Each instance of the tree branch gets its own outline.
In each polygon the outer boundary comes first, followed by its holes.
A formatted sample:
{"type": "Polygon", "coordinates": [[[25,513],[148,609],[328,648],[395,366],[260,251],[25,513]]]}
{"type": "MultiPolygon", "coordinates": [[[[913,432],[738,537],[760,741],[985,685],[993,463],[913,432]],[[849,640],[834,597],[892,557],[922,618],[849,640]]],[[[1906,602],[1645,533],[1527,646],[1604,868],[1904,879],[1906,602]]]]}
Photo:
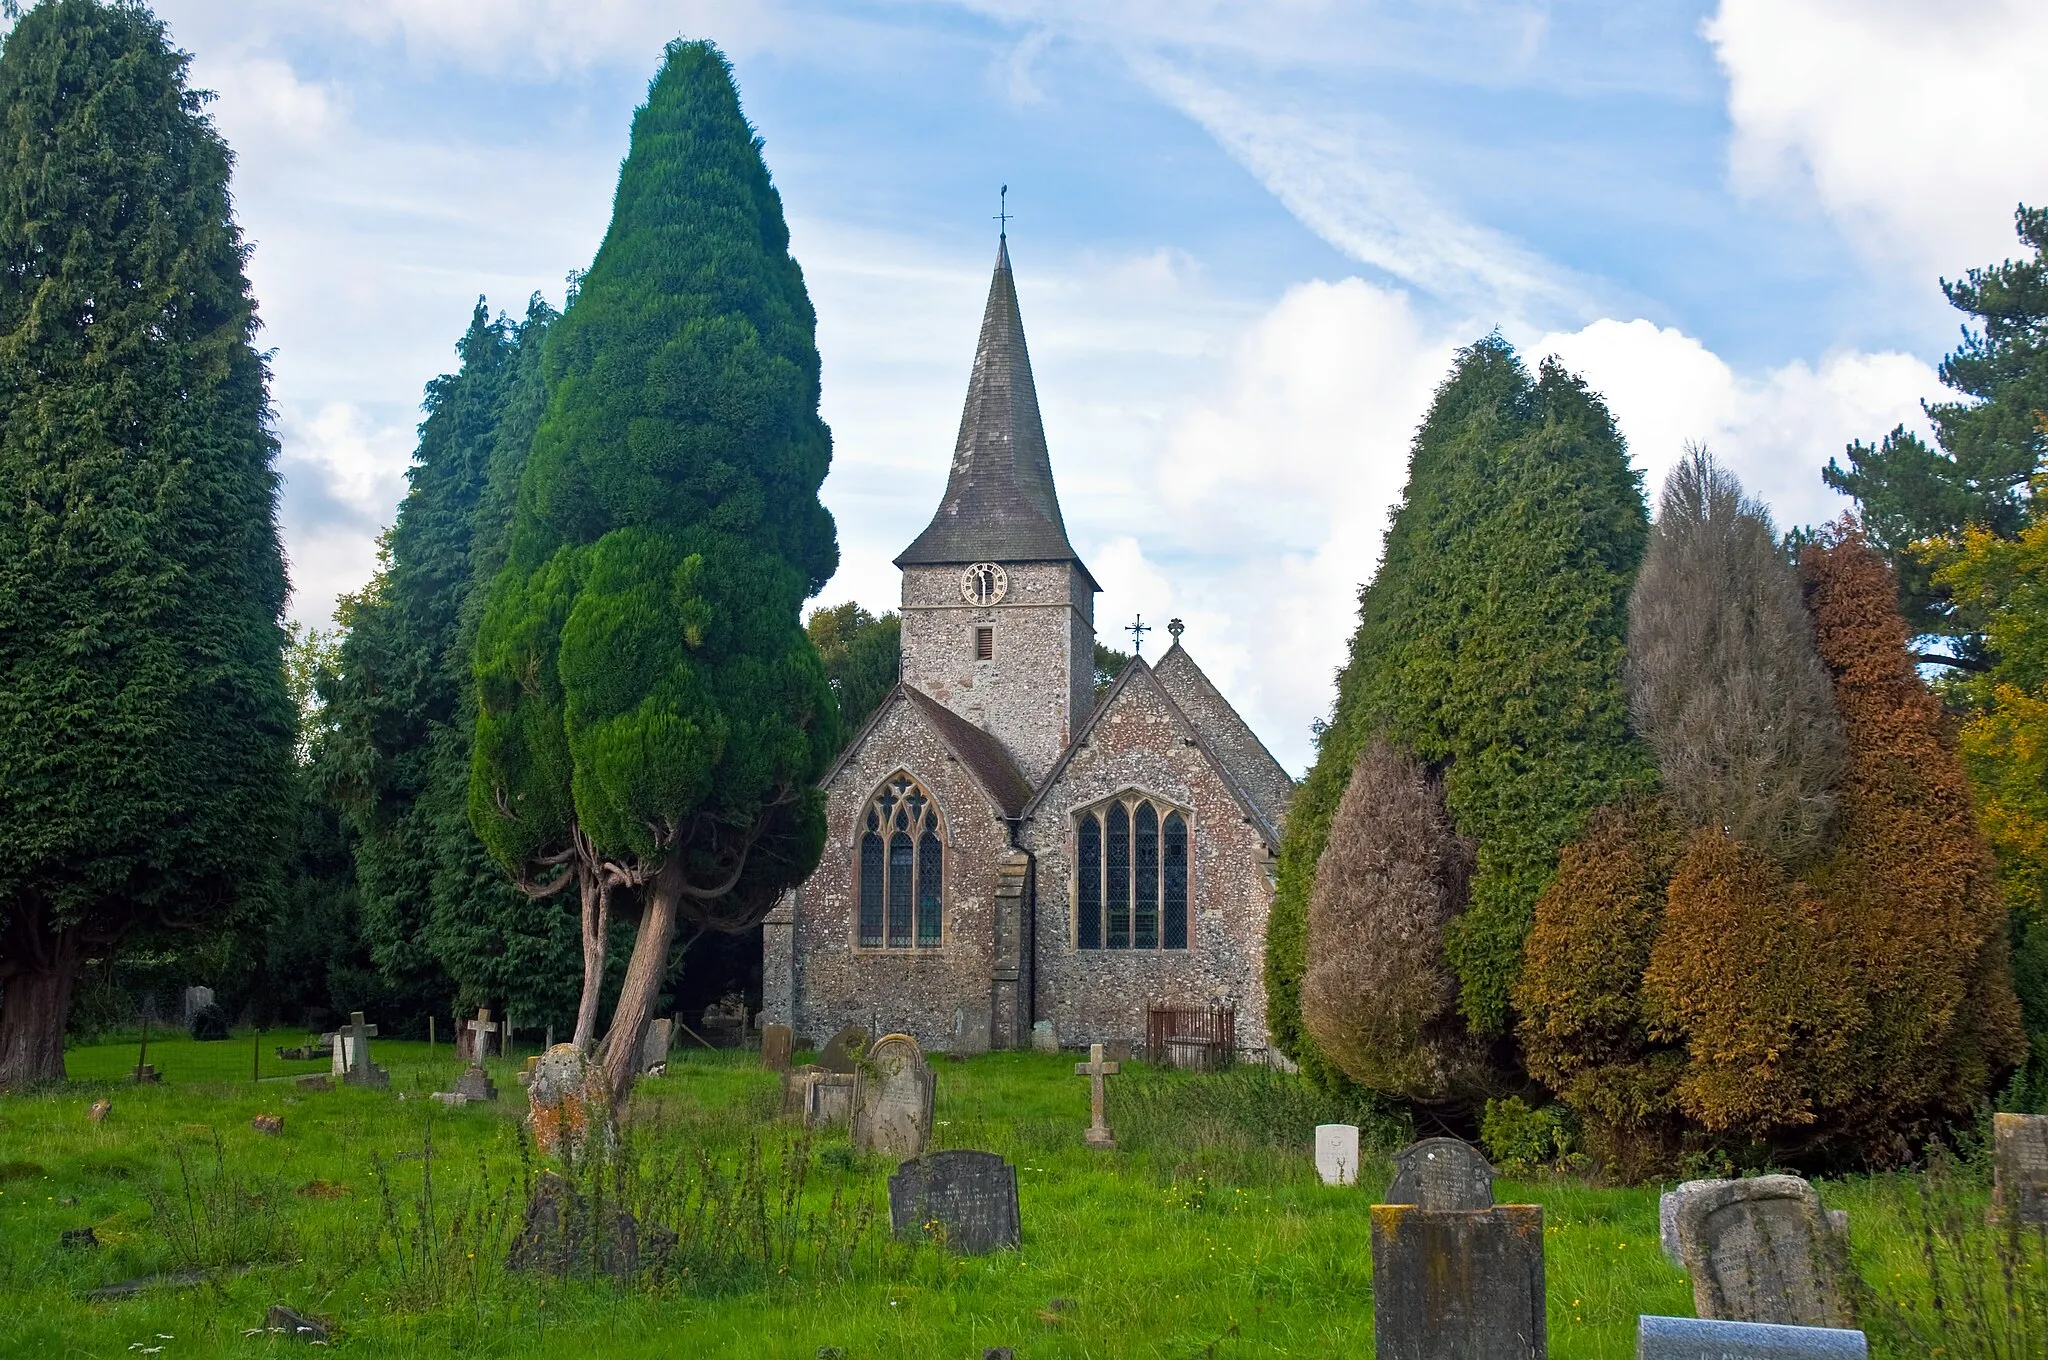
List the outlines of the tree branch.
{"type": "Polygon", "coordinates": [[[1991,663],[1982,659],[1928,652],[1910,652],[1909,656],[1918,664],[1929,664],[1946,666],[1973,673],[1988,673],[1991,669],[1991,663]]]}

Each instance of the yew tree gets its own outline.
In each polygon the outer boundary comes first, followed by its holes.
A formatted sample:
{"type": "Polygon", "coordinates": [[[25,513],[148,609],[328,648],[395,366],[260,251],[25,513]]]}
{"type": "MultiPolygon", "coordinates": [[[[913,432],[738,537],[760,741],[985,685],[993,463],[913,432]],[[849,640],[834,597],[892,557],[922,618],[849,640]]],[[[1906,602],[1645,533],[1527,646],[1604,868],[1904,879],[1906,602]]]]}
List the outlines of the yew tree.
{"type": "Polygon", "coordinates": [[[543,364],[549,398],[522,477],[507,561],[493,584],[476,645],[477,724],[470,794],[470,818],[495,859],[536,892],[581,881],[635,887],[641,914],[622,989],[599,1053],[615,1106],[623,1108],[680,919],[727,932],[747,929],[815,865],[824,840],[823,802],[814,785],[838,745],[838,721],[828,680],[799,612],[837,567],[835,527],[817,495],[830,463],[830,434],[819,415],[820,371],[813,314],[770,177],[722,56],[708,43],[673,42],[634,123],[609,230],[575,298],[546,336],[543,364]]]}
{"type": "Polygon", "coordinates": [[[258,323],[229,192],[231,160],[160,21],[139,5],[53,0],[26,13],[0,46],[0,842],[0,1087],[64,1076],[63,1033],[79,964],[150,928],[217,927],[264,913],[274,903],[291,808],[290,761],[295,722],[281,663],[287,583],[275,520],[277,489],[264,360],[252,343],[258,323]]]}

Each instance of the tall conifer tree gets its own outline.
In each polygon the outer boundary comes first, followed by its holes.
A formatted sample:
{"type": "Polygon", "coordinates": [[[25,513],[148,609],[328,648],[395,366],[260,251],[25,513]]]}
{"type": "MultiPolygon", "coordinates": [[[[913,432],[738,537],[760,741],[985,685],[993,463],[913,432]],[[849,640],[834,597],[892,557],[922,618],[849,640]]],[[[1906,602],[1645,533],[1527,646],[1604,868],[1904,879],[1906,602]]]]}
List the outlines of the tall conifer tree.
{"type": "Polygon", "coordinates": [[[276,482],[265,364],[252,343],[257,323],[229,193],[230,158],[161,23],[139,5],[53,0],[26,13],[0,49],[0,647],[0,953],[0,1085],[63,1076],[62,1037],[78,962],[153,924],[220,922],[273,905],[289,809],[289,764],[295,723],[281,665],[286,580],[275,521],[276,482]]]}
{"type": "Polygon", "coordinates": [[[1379,733],[1441,773],[1454,827],[1478,849],[1470,903],[1446,930],[1465,1020],[1481,1037],[1506,1033],[1510,995],[1536,898],[1555,870],[1557,854],[1593,809],[1655,782],[1649,753],[1629,735],[1622,678],[1626,599],[1649,529],[1640,483],[1608,411],[1584,384],[1547,360],[1533,379],[1506,343],[1494,335],[1462,351],[1416,437],[1405,495],[1393,518],[1379,571],[1365,590],[1332,721],[1320,738],[1318,758],[1290,815],[1269,935],[1269,1014],[1276,1038],[1315,1056],[1302,1038],[1298,1013],[1304,915],[1330,824],[1360,750],[1379,733]]]}
{"type": "Polygon", "coordinates": [[[780,204],[723,58],[709,44],[674,42],[635,121],[608,234],[576,298],[547,340],[548,402],[521,485],[508,562],[493,588],[476,651],[479,716],[470,800],[472,822],[501,864],[529,879],[579,864],[645,886],[633,955],[601,1054],[615,1103],[628,1092],[680,915],[734,931],[751,925],[814,866],[823,844],[823,805],[814,785],[839,740],[831,692],[799,611],[837,567],[834,525],[817,496],[830,460],[830,436],[821,418],[814,314],[789,247],[780,204]]]}

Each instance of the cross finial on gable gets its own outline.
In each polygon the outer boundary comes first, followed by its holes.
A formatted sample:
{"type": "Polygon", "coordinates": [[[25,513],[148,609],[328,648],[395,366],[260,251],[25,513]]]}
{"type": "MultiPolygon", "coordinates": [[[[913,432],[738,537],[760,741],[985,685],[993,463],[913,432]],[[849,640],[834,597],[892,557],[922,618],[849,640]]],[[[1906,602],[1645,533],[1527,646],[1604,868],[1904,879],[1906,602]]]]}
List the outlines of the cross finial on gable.
{"type": "Polygon", "coordinates": [[[1128,625],[1125,630],[1133,635],[1134,643],[1134,653],[1142,654],[1143,634],[1153,631],[1153,627],[1143,623],[1142,614],[1138,614],[1132,625],[1128,625]]]}

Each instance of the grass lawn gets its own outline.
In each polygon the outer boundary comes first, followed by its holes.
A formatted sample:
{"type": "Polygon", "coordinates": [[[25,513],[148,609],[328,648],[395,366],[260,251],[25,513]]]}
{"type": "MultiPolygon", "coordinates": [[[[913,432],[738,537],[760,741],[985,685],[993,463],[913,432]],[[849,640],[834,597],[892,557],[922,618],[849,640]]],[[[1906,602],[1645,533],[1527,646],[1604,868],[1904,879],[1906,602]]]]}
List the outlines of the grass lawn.
{"type": "MultiPolygon", "coordinates": [[[[492,1063],[502,1101],[453,1111],[421,1097],[459,1075],[446,1046],[376,1041],[393,1091],[302,1092],[284,1079],[325,1065],[279,1063],[265,1039],[261,1082],[250,1081],[251,1034],[220,1043],[151,1039],[162,1087],[124,1086],[133,1043],[80,1047],[66,1055],[74,1084],[60,1091],[0,1099],[0,1356],[269,1355],[297,1344],[247,1331],[277,1302],[333,1322],[336,1348],[360,1355],[799,1357],[979,1357],[984,1346],[1013,1345],[1019,1357],[1369,1356],[1372,1306],[1368,1208],[1389,1177],[1382,1163],[1353,1191],[1320,1186],[1309,1153],[1319,1097],[1272,1073],[1213,1078],[1133,1071],[1111,1082],[1111,1119],[1124,1146],[1107,1154],[1082,1147],[1088,1089],[1067,1058],[1016,1052],[940,1062],[933,1146],[993,1149],[1019,1167],[1023,1249],[969,1260],[886,1241],[885,1162],[853,1157],[840,1130],[810,1144],[775,1113],[778,1081],[742,1054],[680,1054],[667,1076],[643,1082],[631,1145],[636,1203],[663,1199],[686,1229],[675,1268],[631,1283],[508,1276],[502,1267],[528,1167],[513,1060],[492,1063]],[[86,1300],[94,1287],[196,1267],[213,1268],[198,1286],[145,1288],[128,1299],[86,1300]],[[101,1246],[65,1248],[60,1233],[90,1225],[101,1246]],[[257,1112],[285,1116],[280,1138],[251,1130],[257,1112]],[[103,1094],[114,1110],[99,1126],[85,1112],[103,1094]]],[[[1656,1189],[1605,1190],[1564,1179],[1498,1184],[1497,1199],[1545,1207],[1551,1354],[1562,1357],[1632,1357],[1637,1313],[1691,1314],[1690,1285],[1657,1251],[1656,1189]]],[[[1924,1292],[1925,1267],[1909,1224],[1906,1177],[1823,1183],[1824,1201],[1851,1211],[1854,1254],[1864,1279],[1901,1298],[1924,1292]]]]}

